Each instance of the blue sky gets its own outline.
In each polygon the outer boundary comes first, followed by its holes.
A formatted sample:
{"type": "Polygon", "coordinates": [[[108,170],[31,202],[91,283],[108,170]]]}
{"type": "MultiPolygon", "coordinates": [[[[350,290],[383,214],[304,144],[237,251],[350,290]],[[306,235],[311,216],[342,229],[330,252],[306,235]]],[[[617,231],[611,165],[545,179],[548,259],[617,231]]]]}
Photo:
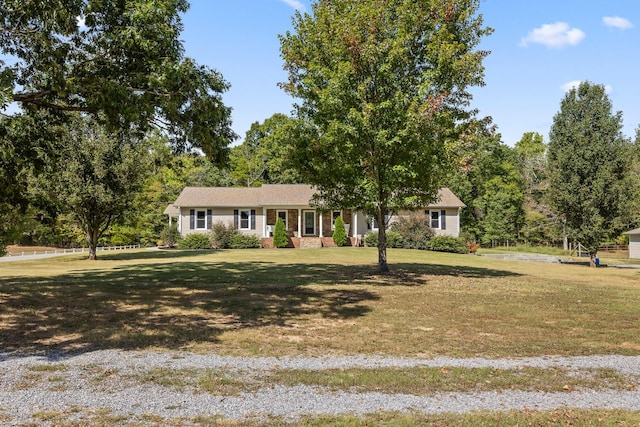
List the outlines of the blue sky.
{"type": "MultiPolygon", "coordinates": [[[[505,144],[512,145],[519,140],[524,132],[539,132],[547,141],[550,127],[566,90],[576,82],[587,80],[606,86],[615,111],[623,111],[624,135],[634,137],[640,118],[640,0],[540,0],[536,1],[482,0],[480,9],[486,24],[494,29],[494,33],[483,40],[481,47],[492,52],[484,62],[486,86],[473,89],[474,96],[473,107],[480,109],[480,116],[491,116],[505,144]]],[[[291,114],[293,100],[276,85],[286,78],[280,57],[278,35],[291,29],[291,18],[296,9],[311,12],[310,0],[191,0],[191,8],[183,18],[185,28],[181,38],[185,42],[186,54],[201,64],[217,69],[233,87],[224,96],[225,104],[233,108],[233,129],[240,135],[239,144],[253,121],[261,122],[275,113],[291,114]]]]}

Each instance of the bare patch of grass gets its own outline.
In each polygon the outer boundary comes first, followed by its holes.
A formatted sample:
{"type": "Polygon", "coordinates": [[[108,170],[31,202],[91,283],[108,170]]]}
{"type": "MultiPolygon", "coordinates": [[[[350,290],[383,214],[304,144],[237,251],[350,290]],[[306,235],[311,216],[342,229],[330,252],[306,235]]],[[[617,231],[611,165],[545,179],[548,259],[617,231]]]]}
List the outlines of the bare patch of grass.
{"type": "Polygon", "coordinates": [[[52,391],[63,391],[67,389],[67,387],[65,383],[66,379],[62,374],[68,370],[68,366],[61,364],[43,364],[41,365],[31,365],[26,367],[27,373],[23,374],[19,381],[11,387],[15,390],[25,390],[38,387],[46,387],[52,391]]]}
{"type": "Polygon", "coordinates": [[[234,378],[234,376],[223,370],[217,369],[178,369],[154,368],[143,373],[135,377],[136,380],[145,383],[150,383],[182,391],[189,386],[196,392],[205,392],[210,394],[226,396],[237,395],[241,392],[255,390],[256,386],[254,383],[234,378]]]}
{"type": "Polygon", "coordinates": [[[302,370],[278,370],[271,374],[270,381],[290,386],[301,384],[327,387],[333,390],[348,389],[359,392],[378,392],[422,395],[446,392],[461,392],[513,390],[533,390],[547,392],[568,392],[577,389],[633,389],[638,385],[637,381],[633,382],[616,372],[608,369],[599,369],[584,371],[570,371],[563,369],[524,368],[515,370],[503,370],[488,368],[471,368],[445,367],[441,368],[417,367],[406,369],[385,368],[381,369],[349,369],[341,370],[335,369],[318,371],[302,370]]]}
{"type": "Polygon", "coordinates": [[[56,372],[63,372],[68,370],[68,366],[63,364],[41,364],[37,365],[31,365],[27,367],[27,370],[33,372],[45,372],[49,373],[56,372]]]}
{"type": "Polygon", "coordinates": [[[639,378],[628,378],[611,369],[591,369],[587,370],[547,369],[527,367],[506,370],[487,368],[433,367],[415,367],[411,368],[363,368],[316,370],[274,370],[263,373],[233,373],[217,369],[176,369],[157,368],[149,370],[134,378],[139,382],[150,383],[183,391],[188,387],[195,392],[206,392],[215,395],[237,395],[244,392],[252,392],[262,387],[307,385],[327,388],[332,391],[345,390],[355,392],[375,392],[426,395],[448,392],[468,392],[514,390],[553,392],[569,392],[580,389],[610,389],[633,390],[640,384],[639,378]]]}

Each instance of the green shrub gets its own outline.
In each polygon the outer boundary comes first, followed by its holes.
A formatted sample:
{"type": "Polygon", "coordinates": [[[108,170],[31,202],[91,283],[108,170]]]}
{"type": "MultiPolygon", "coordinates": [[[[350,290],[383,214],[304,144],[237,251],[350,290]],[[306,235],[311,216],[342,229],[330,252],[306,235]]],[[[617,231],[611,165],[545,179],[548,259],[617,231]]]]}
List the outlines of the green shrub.
{"type": "Polygon", "coordinates": [[[285,226],[284,222],[282,218],[278,218],[276,222],[273,237],[273,241],[274,247],[278,248],[282,248],[288,246],[289,240],[285,226]]]}
{"type": "Polygon", "coordinates": [[[393,230],[389,230],[386,232],[387,242],[387,247],[392,248],[402,248],[404,247],[403,240],[403,236],[399,233],[393,230]]]}
{"type": "Polygon", "coordinates": [[[332,238],[335,244],[340,247],[344,246],[347,242],[348,238],[345,228],[345,225],[342,216],[338,216],[335,220],[334,225],[334,230],[332,238]]]}
{"type": "Polygon", "coordinates": [[[434,237],[435,233],[433,229],[430,226],[430,220],[429,216],[421,214],[413,214],[409,216],[401,216],[392,224],[391,229],[402,236],[402,247],[409,249],[427,250],[430,239],[434,237]]]}
{"type": "Polygon", "coordinates": [[[218,221],[212,225],[212,229],[209,235],[209,239],[211,248],[216,249],[227,249],[231,247],[231,243],[233,236],[239,234],[237,230],[233,224],[226,224],[221,221],[218,221]]]}
{"type": "Polygon", "coordinates": [[[365,234],[364,239],[365,245],[368,247],[377,247],[378,243],[378,232],[369,231],[365,234]]]}
{"type": "Polygon", "coordinates": [[[260,238],[254,235],[236,233],[231,237],[230,248],[233,249],[243,249],[260,248],[261,244],[260,238]]]}
{"type": "MultiPolygon", "coordinates": [[[[387,240],[387,248],[403,248],[403,237],[397,232],[393,230],[387,230],[386,234],[387,240]]],[[[371,247],[378,247],[378,232],[371,231],[366,233],[364,239],[366,246],[371,247]]]]}
{"type": "Polygon", "coordinates": [[[129,226],[119,225],[114,225],[111,229],[108,234],[108,246],[122,246],[138,244],[140,239],[141,230],[137,228],[129,226]]]}
{"type": "Polygon", "coordinates": [[[434,251],[446,252],[459,253],[468,253],[468,248],[466,244],[465,239],[461,238],[457,238],[452,236],[435,236],[429,241],[429,245],[428,249],[434,251]]]}
{"type": "Polygon", "coordinates": [[[207,234],[195,233],[186,235],[183,239],[178,242],[178,248],[183,249],[211,249],[211,245],[207,234]]]}
{"type": "Polygon", "coordinates": [[[160,235],[160,239],[162,240],[163,244],[169,247],[175,247],[181,238],[181,236],[179,232],[176,224],[168,226],[163,229],[160,235]]]}

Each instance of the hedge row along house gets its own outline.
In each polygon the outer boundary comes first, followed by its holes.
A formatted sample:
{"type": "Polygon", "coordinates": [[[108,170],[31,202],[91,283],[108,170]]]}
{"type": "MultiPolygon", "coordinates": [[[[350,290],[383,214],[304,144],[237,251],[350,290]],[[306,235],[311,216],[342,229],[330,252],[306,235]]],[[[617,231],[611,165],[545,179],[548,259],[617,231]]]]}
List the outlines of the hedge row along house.
{"type": "MultiPolygon", "coordinates": [[[[242,233],[255,235],[262,238],[263,247],[271,247],[276,220],[281,217],[285,225],[293,247],[311,247],[334,246],[332,239],[335,219],[342,215],[350,245],[359,247],[366,232],[378,230],[376,222],[364,213],[355,209],[331,210],[322,210],[311,206],[311,201],[315,191],[314,187],[304,184],[265,184],[259,187],[185,187],[174,203],[165,208],[164,214],[169,215],[170,225],[176,219],[179,232],[183,236],[193,233],[208,233],[216,222],[231,224],[242,233]]],[[[458,237],[460,232],[460,211],[465,205],[448,188],[439,189],[438,202],[416,210],[429,216],[431,226],[437,235],[447,235],[458,237]]],[[[407,211],[397,215],[408,215],[412,212],[407,211]]],[[[388,221],[393,222],[393,216],[388,221]]]]}

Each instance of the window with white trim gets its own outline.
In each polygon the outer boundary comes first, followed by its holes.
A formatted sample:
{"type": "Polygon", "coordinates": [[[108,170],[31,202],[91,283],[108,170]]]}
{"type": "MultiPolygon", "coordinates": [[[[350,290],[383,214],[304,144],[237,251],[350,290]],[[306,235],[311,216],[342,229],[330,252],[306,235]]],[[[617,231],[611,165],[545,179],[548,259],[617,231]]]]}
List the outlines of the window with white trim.
{"type": "Polygon", "coordinates": [[[252,227],[250,227],[251,223],[251,210],[240,210],[239,213],[239,229],[242,230],[248,230],[252,227]]]}
{"type": "Polygon", "coordinates": [[[206,210],[196,210],[196,214],[195,229],[207,229],[207,214],[206,210]]]}
{"type": "Polygon", "coordinates": [[[438,211],[430,211],[430,227],[433,229],[440,229],[440,212],[438,211]]]}

